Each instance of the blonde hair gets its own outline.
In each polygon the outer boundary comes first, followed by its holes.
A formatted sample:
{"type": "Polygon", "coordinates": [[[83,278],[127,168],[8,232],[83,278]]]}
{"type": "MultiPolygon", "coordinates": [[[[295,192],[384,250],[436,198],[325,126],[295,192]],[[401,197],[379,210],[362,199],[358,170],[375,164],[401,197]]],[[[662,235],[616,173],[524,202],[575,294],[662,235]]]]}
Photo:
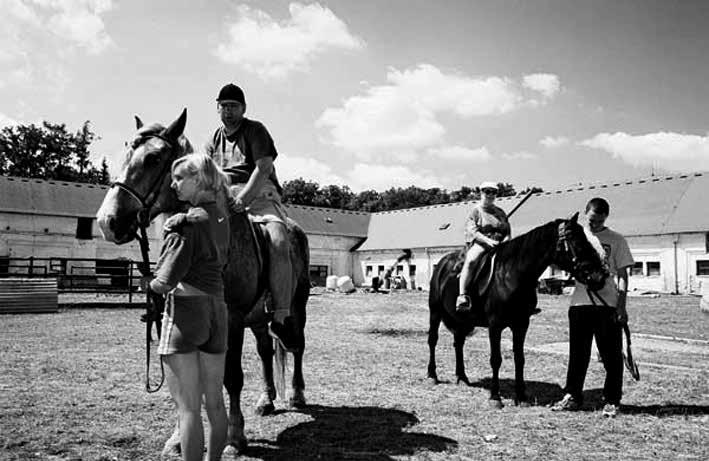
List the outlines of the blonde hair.
{"type": "Polygon", "coordinates": [[[177,159],[173,162],[171,171],[173,175],[175,171],[180,166],[186,169],[191,176],[196,176],[197,182],[203,191],[220,192],[228,186],[229,182],[228,178],[210,157],[204,154],[195,153],[191,153],[177,159]]]}

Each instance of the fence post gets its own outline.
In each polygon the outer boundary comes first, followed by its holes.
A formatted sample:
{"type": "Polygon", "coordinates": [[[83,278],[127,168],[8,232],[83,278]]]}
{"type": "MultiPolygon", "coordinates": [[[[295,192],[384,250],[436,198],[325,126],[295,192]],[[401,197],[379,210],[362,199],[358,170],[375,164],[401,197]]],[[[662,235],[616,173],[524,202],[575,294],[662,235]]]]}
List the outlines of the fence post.
{"type": "Polygon", "coordinates": [[[129,304],[132,304],[132,283],[133,277],[132,279],[133,269],[133,261],[131,258],[129,261],[128,286],[128,298],[129,304]]]}

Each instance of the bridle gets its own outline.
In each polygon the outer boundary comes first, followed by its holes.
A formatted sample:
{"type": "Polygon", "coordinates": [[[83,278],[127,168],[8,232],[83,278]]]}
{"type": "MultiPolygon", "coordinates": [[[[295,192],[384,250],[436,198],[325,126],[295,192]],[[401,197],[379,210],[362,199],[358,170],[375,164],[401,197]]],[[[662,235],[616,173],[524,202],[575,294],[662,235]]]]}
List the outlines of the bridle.
{"type": "Polygon", "coordinates": [[[571,274],[578,279],[583,278],[582,283],[587,284],[590,279],[590,277],[586,270],[582,267],[582,263],[573,244],[569,243],[569,238],[572,234],[571,230],[567,229],[567,223],[563,223],[563,228],[559,229],[557,246],[556,249],[556,254],[564,254],[571,255],[571,274]]]}
{"type": "MultiPolygon", "coordinates": [[[[124,182],[116,181],[111,184],[111,188],[116,187],[125,192],[139,203],[140,207],[135,219],[139,232],[134,235],[140,246],[142,261],[137,267],[143,277],[153,277],[150,269],[149,250],[149,242],[146,229],[150,226],[150,211],[157,201],[159,191],[177,152],[177,144],[161,134],[148,134],[140,139],[158,138],[165,142],[170,148],[170,154],[161,169],[159,174],[153,181],[148,189],[147,195],[143,196],[131,186],[124,182]]],[[[146,329],[146,361],[145,388],[148,393],[155,393],[163,386],[165,376],[163,363],[160,359],[161,377],[158,387],[151,387],[149,376],[150,366],[150,346],[152,325],[156,315],[160,316],[161,310],[153,296],[158,296],[147,287],[146,292],[146,313],[145,317],[146,329]]],[[[161,333],[158,328],[158,339],[161,333]]]]}

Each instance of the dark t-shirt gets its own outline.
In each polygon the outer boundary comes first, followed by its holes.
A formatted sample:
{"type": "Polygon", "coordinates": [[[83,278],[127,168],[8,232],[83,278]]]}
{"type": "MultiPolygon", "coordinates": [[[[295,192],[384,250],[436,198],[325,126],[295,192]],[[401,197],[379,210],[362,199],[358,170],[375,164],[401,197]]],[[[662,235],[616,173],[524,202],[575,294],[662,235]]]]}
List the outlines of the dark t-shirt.
{"type": "Polygon", "coordinates": [[[210,295],[217,296],[223,296],[223,288],[222,271],[227,261],[230,231],[228,214],[221,212],[214,202],[201,204],[209,216],[208,220],[187,224],[169,233],[165,237],[156,269],[156,278],[161,282],[172,287],[176,286],[178,282],[184,282],[197,288],[210,295]]]}
{"type": "MultiPolygon", "coordinates": [[[[271,136],[263,124],[257,121],[243,118],[236,132],[228,136],[223,125],[217,129],[205,146],[205,152],[232,178],[232,182],[241,183],[247,182],[250,175],[255,169],[256,161],[261,158],[270,157],[275,160],[278,154],[271,136]]],[[[275,166],[269,178],[274,184],[280,193],[283,193],[278,181],[275,166]]]]}

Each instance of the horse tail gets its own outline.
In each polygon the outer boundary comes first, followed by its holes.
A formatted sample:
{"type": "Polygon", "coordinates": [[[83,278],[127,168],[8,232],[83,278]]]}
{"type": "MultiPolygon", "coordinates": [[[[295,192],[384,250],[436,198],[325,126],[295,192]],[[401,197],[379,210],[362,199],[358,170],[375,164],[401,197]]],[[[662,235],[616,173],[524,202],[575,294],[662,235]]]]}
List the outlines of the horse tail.
{"type": "Polygon", "coordinates": [[[285,380],[287,361],[287,353],[279,341],[274,341],[275,345],[275,349],[274,353],[275,357],[274,378],[274,385],[279,398],[284,401],[286,400],[285,388],[286,388],[285,380]]]}

